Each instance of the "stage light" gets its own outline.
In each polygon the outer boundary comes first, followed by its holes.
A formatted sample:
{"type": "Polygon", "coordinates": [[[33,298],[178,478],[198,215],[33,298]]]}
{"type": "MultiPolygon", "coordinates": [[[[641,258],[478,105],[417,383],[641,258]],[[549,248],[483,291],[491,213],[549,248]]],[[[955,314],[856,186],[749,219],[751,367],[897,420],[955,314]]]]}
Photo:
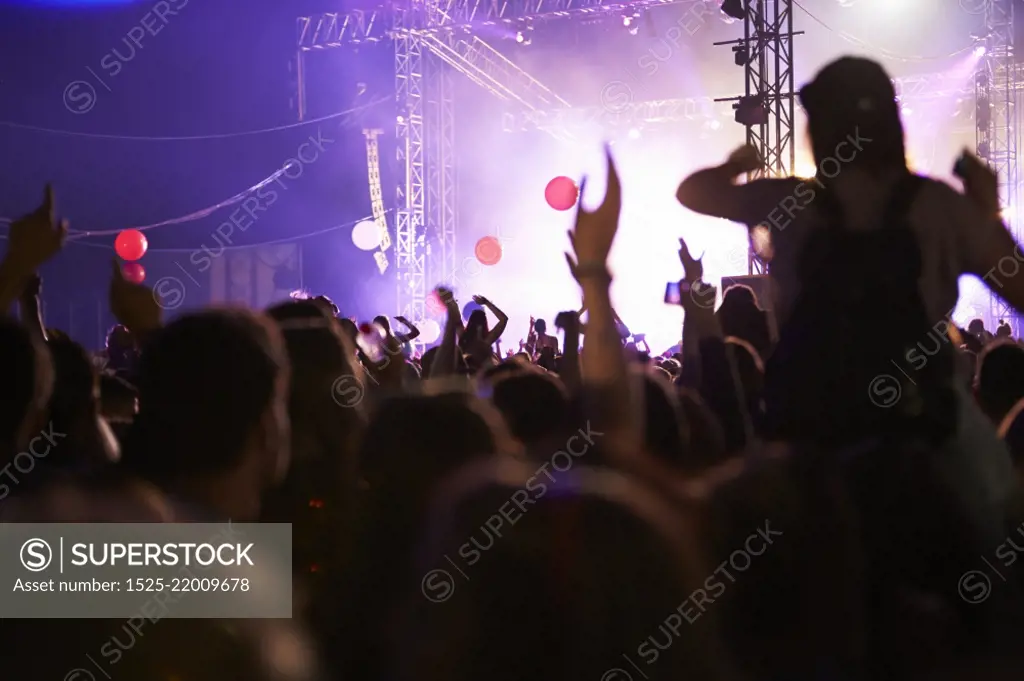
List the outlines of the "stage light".
{"type": "Polygon", "coordinates": [[[802,179],[813,179],[817,173],[817,169],[813,162],[809,161],[798,161],[796,165],[795,174],[796,177],[802,179]]]}
{"type": "Polygon", "coordinates": [[[749,97],[743,97],[734,105],[736,122],[749,127],[768,124],[769,113],[762,96],[751,96],[749,97]]]}
{"type": "Polygon", "coordinates": [[[634,12],[630,14],[624,14],[622,17],[622,24],[628,31],[632,35],[637,35],[639,30],[639,20],[640,18],[639,13],[634,12]]]}
{"type": "Polygon", "coordinates": [[[734,61],[737,66],[746,66],[750,61],[750,56],[749,49],[744,45],[732,47],[734,54],[734,61]]]}
{"type": "Polygon", "coordinates": [[[721,11],[727,16],[739,20],[745,19],[745,0],[724,0],[721,6],[721,11]]]}
{"type": "Polygon", "coordinates": [[[527,46],[532,43],[532,35],[533,27],[525,22],[521,22],[519,25],[520,27],[516,34],[516,42],[522,45],[527,46]]]}
{"type": "Polygon", "coordinates": [[[524,33],[522,31],[518,31],[516,34],[516,42],[521,44],[524,43],[525,39],[524,33]]]}
{"type": "Polygon", "coordinates": [[[634,140],[639,139],[641,135],[640,130],[636,128],[633,128],[628,131],[628,135],[629,139],[634,140]]]}
{"type": "Polygon", "coordinates": [[[980,45],[974,49],[974,56],[980,58],[985,56],[987,49],[984,45],[980,45]]]}
{"type": "Polygon", "coordinates": [[[903,106],[901,109],[902,115],[905,117],[911,116],[913,113],[913,109],[908,106],[903,106]]]}

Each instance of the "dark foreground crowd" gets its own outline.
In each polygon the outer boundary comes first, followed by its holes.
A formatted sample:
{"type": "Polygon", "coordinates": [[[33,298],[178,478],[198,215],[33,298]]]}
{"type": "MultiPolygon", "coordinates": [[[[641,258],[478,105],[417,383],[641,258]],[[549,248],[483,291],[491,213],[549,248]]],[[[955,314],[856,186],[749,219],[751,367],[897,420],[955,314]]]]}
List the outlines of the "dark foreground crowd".
{"type": "Polygon", "coordinates": [[[83,347],[40,318],[38,268],[60,251],[66,231],[49,190],[41,208],[12,224],[0,274],[2,305],[20,314],[0,321],[3,405],[0,409],[0,522],[286,522],[294,526],[292,620],[185,620],[152,612],[127,620],[0,619],[0,668],[11,681],[397,680],[507,681],[749,681],[1018,680],[1024,677],[1024,601],[1017,566],[1024,551],[1020,474],[1024,453],[1024,349],[1003,324],[992,335],[977,322],[962,330],[950,321],[959,276],[974,273],[1017,310],[1024,310],[1024,283],[1005,263],[1023,259],[1001,218],[996,178],[984,163],[967,153],[958,165],[964,191],[908,172],[896,96],[885,73],[872,62],[845,58],[828,66],[800,94],[818,167],[840,168],[810,179],[739,180],[762,164],[749,147],[681,182],[677,198],[690,210],[747,224],[771,271],[772,318],[748,288],[730,288],[716,312],[700,264],[680,241],[680,286],[686,319],[677,351],[656,358],[629,340],[611,303],[608,258],[618,227],[622,188],[610,155],[607,193],[598,209],[578,212],[566,258],[586,311],[557,314],[562,341],[539,319],[511,357],[494,351],[508,319],[488,300],[466,320],[452,290],[436,291],[448,312],[442,340],[422,355],[406,351],[417,329],[395,332],[386,317],[359,327],[324,297],[285,301],[267,310],[213,309],[165,323],[152,290],[126,280],[115,262],[109,303],[120,324],[110,333],[101,371],[83,347]]]}

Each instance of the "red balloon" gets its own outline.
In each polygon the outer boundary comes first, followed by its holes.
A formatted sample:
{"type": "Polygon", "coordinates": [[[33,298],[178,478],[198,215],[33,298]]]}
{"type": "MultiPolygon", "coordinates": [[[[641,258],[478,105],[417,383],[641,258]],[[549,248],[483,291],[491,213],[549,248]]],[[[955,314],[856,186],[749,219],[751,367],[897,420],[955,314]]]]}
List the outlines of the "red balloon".
{"type": "Polygon", "coordinates": [[[492,236],[485,236],[476,243],[475,250],[475,256],[480,263],[486,266],[492,266],[496,264],[501,260],[502,254],[502,248],[498,239],[492,236]]]}
{"type": "Polygon", "coordinates": [[[443,315],[446,311],[446,307],[445,305],[436,291],[431,291],[428,295],[425,301],[425,306],[428,312],[434,315],[443,315]]]}
{"type": "Polygon", "coordinates": [[[146,237],[141,231],[133,229],[127,229],[121,231],[118,235],[115,242],[115,249],[118,255],[125,261],[136,261],[143,257],[148,248],[148,242],[146,237]]]}
{"type": "Polygon", "coordinates": [[[145,280],[146,273],[144,268],[140,263],[134,262],[129,262],[124,265],[122,269],[125,279],[133,283],[140,284],[145,280]]]}
{"type": "Polygon", "coordinates": [[[565,176],[559,176],[552,179],[547,185],[545,189],[545,198],[548,204],[554,209],[560,211],[565,211],[570,209],[577,204],[579,196],[579,189],[575,182],[570,178],[565,176]]]}

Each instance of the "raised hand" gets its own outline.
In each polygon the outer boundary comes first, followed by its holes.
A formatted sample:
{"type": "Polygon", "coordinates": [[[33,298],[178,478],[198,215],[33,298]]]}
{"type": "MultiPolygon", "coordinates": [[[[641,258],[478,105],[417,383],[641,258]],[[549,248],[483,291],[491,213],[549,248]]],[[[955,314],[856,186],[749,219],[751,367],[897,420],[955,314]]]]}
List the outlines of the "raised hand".
{"type": "Polygon", "coordinates": [[[131,282],[125,279],[120,262],[116,257],[113,261],[113,273],[109,291],[109,300],[111,311],[118,321],[134,333],[141,334],[157,329],[161,324],[162,310],[157,295],[147,286],[131,282]]]}
{"type": "Polygon", "coordinates": [[[472,298],[473,301],[479,305],[486,306],[490,304],[489,300],[483,296],[478,295],[474,295],[472,298]]]}
{"type": "Polygon", "coordinates": [[[703,267],[700,259],[694,259],[689,250],[688,246],[683,238],[679,238],[680,247],[678,253],[681,266],[682,265],[684,272],[683,280],[690,284],[702,279],[703,273],[703,267]]]}
{"type": "Polygon", "coordinates": [[[606,271],[607,260],[618,226],[622,203],[621,196],[621,184],[610,149],[606,146],[607,172],[607,185],[605,197],[600,206],[591,212],[582,207],[582,196],[586,186],[586,178],[581,183],[581,199],[578,206],[574,228],[568,234],[573,251],[573,256],[566,252],[566,260],[570,271],[577,280],[595,270],[606,271]]]}
{"type": "Polygon", "coordinates": [[[5,262],[22,276],[27,276],[35,271],[58,252],[62,247],[68,232],[68,222],[56,218],[54,195],[52,187],[47,184],[42,203],[36,210],[12,223],[9,232],[9,244],[5,262]]]}
{"type": "Polygon", "coordinates": [[[747,173],[759,170],[764,166],[758,150],[751,145],[747,144],[740,147],[729,155],[728,162],[736,166],[739,171],[747,173]]]}
{"type": "Polygon", "coordinates": [[[38,298],[41,292],[41,287],[42,283],[41,278],[38,274],[32,274],[27,279],[21,295],[21,299],[28,300],[38,298]]]}
{"type": "Polygon", "coordinates": [[[438,287],[436,290],[438,297],[445,306],[449,315],[459,315],[459,311],[458,302],[455,298],[453,293],[450,289],[443,287],[438,287]]]}
{"type": "Polygon", "coordinates": [[[580,323],[578,314],[574,311],[562,311],[556,316],[554,322],[556,328],[565,329],[570,329],[579,326],[580,323]]]}
{"type": "Polygon", "coordinates": [[[1000,212],[1000,206],[997,175],[990,167],[974,154],[965,150],[955,170],[964,183],[964,194],[974,202],[987,216],[994,217],[998,216],[1000,212]]]}

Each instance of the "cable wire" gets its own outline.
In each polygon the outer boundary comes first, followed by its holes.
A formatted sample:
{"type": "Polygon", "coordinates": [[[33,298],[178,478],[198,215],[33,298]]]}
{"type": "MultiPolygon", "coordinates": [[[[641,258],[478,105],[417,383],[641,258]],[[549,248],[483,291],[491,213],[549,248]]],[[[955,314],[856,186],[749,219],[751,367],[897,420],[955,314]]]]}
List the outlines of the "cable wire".
{"type": "Polygon", "coordinates": [[[24,124],[11,121],[0,121],[0,126],[21,130],[25,130],[53,134],[98,139],[104,139],[155,142],[174,141],[193,141],[223,139],[265,134],[299,128],[307,125],[311,125],[361,112],[389,100],[391,97],[380,97],[370,103],[315,119],[269,128],[228,133],[186,136],[140,136],[94,133],[49,128],[24,124]]]}
{"type": "MultiPolygon", "coordinates": [[[[241,250],[295,242],[350,227],[364,221],[373,221],[373,214],[354,220],[304,234],[266,241],[252,244],[223,246],[221,250],[226,251],[241,250]]],[[[195,252],[199,248],[152,248],[147,250],[147,254],[152,253],[188,253],[195,252]]],[[[111,244],[102,244],[76,240],[69,243],[95,248],[111,249],[111,244]]]]}
{"type": "Polygon", "coordinates": [[[971,50],[976,46],[974,43],[949,54],[941,56],[908,56],[898,55],[884,48],[874,45],[844,31],[835,29],[809,11],[797,0],[793,0],[793,4],[800,9],[811,19],[830,32],[834,33],[844,40],[852,44],[878,53],[888,59],[905,62],[927,62],[947,60],[963,54],[971,50]]]}

